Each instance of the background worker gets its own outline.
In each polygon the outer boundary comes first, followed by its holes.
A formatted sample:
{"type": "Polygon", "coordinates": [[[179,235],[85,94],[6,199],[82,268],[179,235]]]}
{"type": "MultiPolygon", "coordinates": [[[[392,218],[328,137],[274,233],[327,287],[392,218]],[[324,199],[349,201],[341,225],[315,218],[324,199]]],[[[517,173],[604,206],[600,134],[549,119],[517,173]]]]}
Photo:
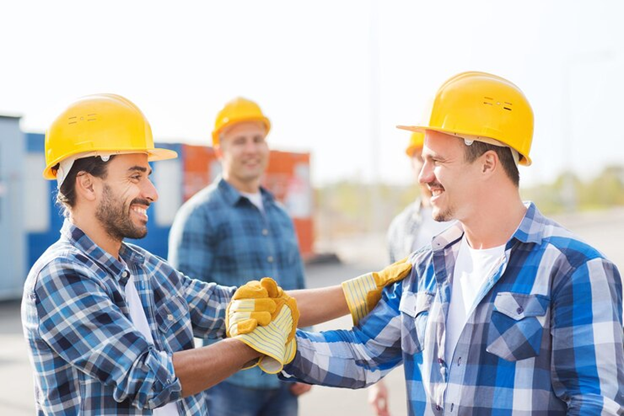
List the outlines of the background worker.
{"type": "Polygon", "coordinates": [[[555,222],[544,217],[533,203],[523,203],[520,197],[518,164],[528,166],[533,132],[533,113],[528,100],[516,85],[498,76],[480,72],[465,72],[448,79],[437,92],[428,124],[401,128],[425,132],[423,155],[424,165],[419,178],[432,192],[433,217],[438,221],[458,221],[433,239],[431,247],[414,253],[410,259],[414,266],[409,277],[385,290],[376,308],[351,331],[296,332],[297,355],[283,370],[292,380],[358,389],[376,382],[396,366],[404,364],[410,415],[471,415],[494,414],[525,415],[624,415],[624,354],[622,324],[622,280],[616,266],[595,249],[555,222]]]}
{"type": "MultiPolygon", "coordinates": [[[[293,222],[283,207],[268,190],[260,185],[269,162],[269,148],[265,139],[271,128],[271,123],[256,103],[240,96],[226,103],[217,115],[212,134],[212,143],[222,168],[222,175],[211,184],[188,200],[177,213],[170,232],[169,247],[169,260],[174,267],[188,275],[227,286],[241,286],[249,280],[270,276],[285,290],[305,288],[304,270],[293,222]]],[[[210,413],[217,415],[296,415],[298,407],[298,396],[310,390],[309,384],[281,382],[275,375],[266,375],[257,367],[236,374],[208,391],[210,413]]]]}
{"type": "MultiPolygon", "coordinates": [[[[414,181],[419,187],[419,194],[416,200],[410,204],[392,220],[388,230],[387,242],[390,264],[408,256],[412,253],[430,245],[433,237],[449,227],[452,222],[438,221],[434,220],[432,215],[431,192],[426,184],[419,183],[418,177],[423,166],[422,152],[424,141],[424,132],[412,132],[408,146],[405,151],[410,160],[414,181]]],[[[385,381],[381,380],[369,388],[368,400],[378,416],[390,416],[388,406],[389,394],[385,381]]]]}
{"type": "MultiPolygon", "coordinates": [[[[46,133],[44,177],[58,182],[57,200],[64,208],[66,217],[59,239],[33,265],[25,282],[22,303],[22,323],[34,372],[36,407],[39,414],[54,415],[83,414],[114,415],[206,415],[206,398],[202,391],[269,353],[262,344],[254,341],[254,335],[224,340],[202,348],[194,348],[193,336],[225,338],[226,307],[235,295],[235,289],[192,279],[177,271],[164,261],[137,246],[123,242],[125,238],[142,239],[147,233],[147,210],[159,197],[149,177],[151,170],[149,162],[177,157],[174,151],[155,148],[150,125],[138,107],[123,97],[111,94],[99,94],[81,98],[72,104],[56,118],[46,133]]],[[[341,316],[348,311],[345,295],[352,295],[337,286],[297,293],[298,308],[304,315],[299,322],[304,326],[341,316]]],[[[364,296],[380,291],[383,284],[404,276],[410,264],[389,268],[398,274],[373,273],[381,285],[364,296]]],[[[280,330],[289,334],[296,322],[297,309],[290,300],[287,307],[280,310],[284,319],[280,330]]],[[[277,303],[263,302],[264,309],[246,308],[263,317],[277,303]]],[[[264,322],[267,331],[278,332],[271,322],[264,322]]],[[[239,313],[235,306],[227,310],[239,313]]]]}

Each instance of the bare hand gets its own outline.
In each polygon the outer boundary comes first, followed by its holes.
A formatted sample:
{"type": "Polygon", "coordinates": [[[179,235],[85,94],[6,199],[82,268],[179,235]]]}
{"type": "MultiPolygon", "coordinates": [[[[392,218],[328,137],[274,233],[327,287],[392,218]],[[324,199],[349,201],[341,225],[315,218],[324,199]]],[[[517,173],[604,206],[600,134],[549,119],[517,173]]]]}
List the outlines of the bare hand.
{"type": "Polygon", "coordinates": [[[300,383],[296,382],[298,383],[293,383],[290,387],[290,389],[291,393],[295,396],[299,396],[308,392],[311,390],[312,386],[308,384],[302,383],[300,383]]]}
{"type": "Polygon", "coordinates": [[[370,387],[369,390],[368,400],[371,405],[375,411],[377,416],[390,416],[388,405],[388,391],[386,386],[383,381],[379,381],[378,383],[370,387]]]}

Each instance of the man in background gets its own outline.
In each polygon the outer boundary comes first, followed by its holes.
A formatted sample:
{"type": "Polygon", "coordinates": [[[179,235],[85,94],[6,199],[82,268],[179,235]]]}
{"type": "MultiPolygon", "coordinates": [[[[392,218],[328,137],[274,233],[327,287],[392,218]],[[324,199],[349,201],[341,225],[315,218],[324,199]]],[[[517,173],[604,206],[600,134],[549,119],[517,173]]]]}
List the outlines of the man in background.
{"type": "MultiPolygon", "coordinates": [[[[217,116],[212,134],[212,143],[222,167],[222,175],[209,186],[196,194],[179,209],[171,229],[169,244],[169,262],[183,273],[206,281],[228,286],[241,286],[249,280],[270,276],[285,290],[305,288],[304,270],[293,223],[283,206],[260,184],[269,162],[269,149],[266,138],[271,128],[271,123],[256,102],[239,97],[227,102],[217,116]]],[[[263,374],[258,367],[236,374],[208,391],[210,415],[296,415],[298,407],[298,396],[310,390],[311,386],[303,383],[284,383],[274,375],[263,374]]]]}
{"type": "MultiPolygon", "coordinates": [[[[423,166],[423,160],[421,154],[424,142],[424,134],[420,132],[412,132],[408,146],[404,152],[409,158],[414,181],[419,187],[419,196],[393,219],[389,227],[387,237],[387,242],[390,264],[407,257],[412,253],[431,244],[432,238],[447,228],[452,222],[443,221],[439,222],[433,219],[431,201],[431,192],[427,186],[419,182],[418,178],[423,166]]],[[[389,394],[385,381],[381,380],[369,388],[369,402],[378,416],[390,416],[388,405],[389,394]]]]}

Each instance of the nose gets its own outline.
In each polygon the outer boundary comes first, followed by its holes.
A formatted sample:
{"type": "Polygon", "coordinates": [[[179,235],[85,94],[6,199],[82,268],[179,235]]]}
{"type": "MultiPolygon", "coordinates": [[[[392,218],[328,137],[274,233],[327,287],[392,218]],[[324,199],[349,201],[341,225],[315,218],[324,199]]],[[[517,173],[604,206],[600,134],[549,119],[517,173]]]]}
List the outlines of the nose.
{"type": "Polygon", "coordinates": [[[156,202],[158,199],[158,193],[153,183],[150,179],[145,180],[145,185],[143,190],[143,194],[147,200],[148,199],[151,202],[156,202]]]}
{"type": "Polygon", "coordinates": [[[430,161],[425,161],[423,165],[419,174],[418,179],[421,184],[425,184],[429,183],[433,181],[435,177],[433,171],[433,165],[430,161]]]}

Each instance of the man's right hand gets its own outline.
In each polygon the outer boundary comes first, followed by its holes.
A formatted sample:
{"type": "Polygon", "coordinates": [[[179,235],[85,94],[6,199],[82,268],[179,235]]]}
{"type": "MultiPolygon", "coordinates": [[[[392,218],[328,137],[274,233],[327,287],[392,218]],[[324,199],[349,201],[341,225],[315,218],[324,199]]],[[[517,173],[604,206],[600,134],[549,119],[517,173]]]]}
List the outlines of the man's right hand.
{"type": "Polygon", "coordinates": [[[299,313],[295,299],[289,296],[270,278],[264,278],[260,281],[251,281],[237,290],[231,303],[228,307],[226,320],[228,336],[233,336],[264,355],[260,360],[259,365],[263,371],[272,374],[280,372],[284,365],[292,361],[296,352],[296,342],[294,338],[299,317],[299,313]],[[270,321],[266,322],[266,313],[270,313],[270,321]]]}

